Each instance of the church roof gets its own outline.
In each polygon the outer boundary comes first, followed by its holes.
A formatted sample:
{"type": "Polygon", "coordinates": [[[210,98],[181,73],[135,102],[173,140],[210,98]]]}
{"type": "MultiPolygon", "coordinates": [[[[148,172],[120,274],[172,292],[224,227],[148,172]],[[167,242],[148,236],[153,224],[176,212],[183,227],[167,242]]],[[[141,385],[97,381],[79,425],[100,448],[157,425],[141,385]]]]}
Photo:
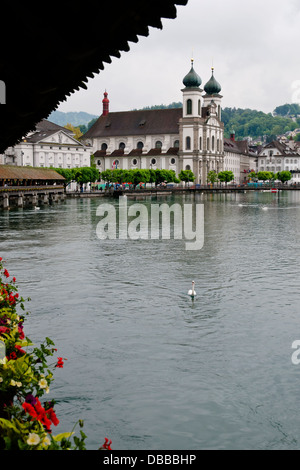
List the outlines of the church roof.
{"type": "MultiPolygon", "coordinates": [[[[42,118],[47,118],[52,111],[73,92],[86,87],[87,80],[104,69],[104,64],[111,63],[113,57],[120,58],[121,52],[130,50],[129,42],[138,42],[140,36],[149,36],[149,26],[162,29],[161,18],[176,18],[176,5],[186,5],[188,0],[130,0],[120,2],[85,2],[83,9],[71,8],[68,2],[51,2],[50,8],[37,8],[35,3],[17,1],[5,3],[5,24],[9,26],[0,29],[0,41],[2,45],[0,61],[0,86],[5,85],[6,98],[5,103],[0,106],[0,153],[19,142],[42,118]],[[72,47],[72,41],[79,33],[79,39],[76,43],[76,47],[72,47]],[[13,40],[8,40],[8,36],[13,36],[13,40]]],[[[1,103],[4,97],[0,96],[1,103]]]]}
{"type": "Polygon", "coordinates": [[[171,109],[141,110],[137,111],[117,112],[110,113],[105,116],[100,116],[93,126],[83,135],[81,139],[96,138],[102,138],[114,136],[144,135],[163,134],[179,134],[179,121],[182,116],[182,108],[173,108],[171,109]]]}

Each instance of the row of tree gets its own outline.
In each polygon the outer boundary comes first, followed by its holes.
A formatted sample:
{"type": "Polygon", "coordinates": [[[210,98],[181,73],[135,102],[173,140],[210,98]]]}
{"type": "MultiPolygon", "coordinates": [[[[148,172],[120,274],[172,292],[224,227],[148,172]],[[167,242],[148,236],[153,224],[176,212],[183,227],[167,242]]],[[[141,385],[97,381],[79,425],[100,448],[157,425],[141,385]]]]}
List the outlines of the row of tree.
{"type": "Polygon", "coordinates": [[[234,173],[231,171],[224,171],[217,173],[217,172],[213,170],[209,172],[207,176],[207,182],[213,184],[213,185],[218,182],[225,183],[226,185],[234,180],[234,173]]]}
{"type": "Polygon", "coordinates": [[[260,181],[266,182],[269,181],[270,183],[275,181],[277,180],[281,182],[281,183],[285,183],[291,180],[292,179],[292,175],[290,171],[283,171],[275,173],[270,171],[260,171],[256,173],[254,172],[253,172],[249,174],[249,178],[255,182],[260,181]]]}
{"type": "Polygon", "coordinates": [[[81,167],[77,168],[70,169],[62,168],[52,168],[66,179],[64,183],[66,187],[73,181],[77,182],[82,188],[83,184],[95,182],[99,180],[99,171],[94,167],[81,167]]]}
{"type": "Polygon", "coordinates": [[[108,183],[117,183],[121,184],[125,183],[129,183],[135,186],[141,183],[151,183],[157,185],[164,183],[179,183],[182,181],[187,182],[191,182],[195,180],[195,176],[191,170],[182,170],[179,174],[177,179],[176,173],[172,170],[156,169],[133,169],[127,170],[119,169],[111,170],[109,169],[101,172],[100,176],[101,180],[105,181],[108,183]]]}

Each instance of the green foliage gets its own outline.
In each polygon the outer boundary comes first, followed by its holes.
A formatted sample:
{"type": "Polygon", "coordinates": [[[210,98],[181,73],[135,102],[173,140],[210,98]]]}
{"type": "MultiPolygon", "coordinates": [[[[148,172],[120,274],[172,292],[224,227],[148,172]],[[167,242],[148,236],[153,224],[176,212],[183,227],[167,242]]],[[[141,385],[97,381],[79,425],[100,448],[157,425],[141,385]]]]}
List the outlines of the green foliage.
{"type": "Polygon", "coordinates": [[[92,166],[93,167],[82,167],[70,169],[60,168],[52,168],[58,173],[62,175],[66,180],[64,184],[67,186],[71,181],[75,181],[81,184],[87,183],[94,182],[99,180],[99,172],[96,167],[92,166]]]}
{"type": "Polygon", "coordinates": [[[118,169],[112,170],[108,169],[100,173],[100,178],[108,183],[127,183],[131,184],[135,186],[141,183],[155,183],[156,185],[164,182],[169,183],[173,182],[178,184],[179,180],[176,178],[176,174],[173,170],[147,169],[138,169],[126,170],[118,169]]]}
{"type": "Polygon", "coordinates": [[[234,128],[236,139],[238,140],[242,140],[249,136],[255,139],[262,138],[264,135],[273,137],[285,133],[285,132],[294,130],[300,126],[289,118],[280,116],[274,116],[270,113],[267,114],[263,112],[249,109],[224,108],[222,111],[222,117],[225,127],[225,137],[229,138],[231,132],[234,128]]]}
{"type": "Polygon", "coordinates": [[[194,173],[190,170],[181,170],[181,171],[178,176],[178,177],[180,181],[189,182],[193,182],[195,181],[195,177],[194,173]]]}
{"type": "Polygon", "coordinates": [[[287,104],[276,107],[274,111],[274,114],[279,115],[284,117],[291,116],[295,116],[300,115],[300,105],[297,103],[293,103],[295,104],[287,104]]]}
{"type": "Polygon", "coordinates": [[[213,170],[209,172],[207,176],[207,181],[212,184],[214,184],[218,181],[218,177],[217,173],[213,170]]]}
{"type": "Polygon", "coordinates": [[[284,183],[291,180],[292,179],[292,175],[291,172],[287,171],[282,171],[277,173],[276,178],[277,179],[283,183],[284,183]]]}
{"type": "Polygon", "coordinates": [[[227,186],[227,183],[233,181],[234,179],[234,173],[231,171],[223,171],[219,173],[218,176],[219,181],[224,183],[225,182],[227,186]]]}

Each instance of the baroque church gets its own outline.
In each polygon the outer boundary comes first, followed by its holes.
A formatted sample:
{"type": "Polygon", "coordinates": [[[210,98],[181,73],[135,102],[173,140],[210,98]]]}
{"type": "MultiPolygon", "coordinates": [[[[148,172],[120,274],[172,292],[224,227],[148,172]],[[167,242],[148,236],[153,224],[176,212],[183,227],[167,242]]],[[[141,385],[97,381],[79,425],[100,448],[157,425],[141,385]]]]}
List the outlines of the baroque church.
{"type": "MultiPolygon", "coordinates": [[[[224,139],[224,125],[222,121],[222,105],[221,86],[214,77],[214,68],[210,79],[201,90],[202,80],[195,70],[192,59],[190,72],[183,78],[183,108],[129,111],[123,112],[109,112],[109,105],[108,92],[104,93],[102,114],[91,128],[82,136],[81,142],[92,147],[97,167],[100,171],[117,168],[124,169],[163,169],[174,170],[177,175],[183,170],[192,170],[196,178],[196,183],[206,184],[208,172],[212,170],[219,172],[225,169],[231,169],[230,165],[226,165],[226,147],[230,151],[227,163],[236,161],[240,162],[240,150],[234,140],[224,139]]],[[[236,182],[240,182],[241,170],[239,162],[234,172],[236,182]]]]}

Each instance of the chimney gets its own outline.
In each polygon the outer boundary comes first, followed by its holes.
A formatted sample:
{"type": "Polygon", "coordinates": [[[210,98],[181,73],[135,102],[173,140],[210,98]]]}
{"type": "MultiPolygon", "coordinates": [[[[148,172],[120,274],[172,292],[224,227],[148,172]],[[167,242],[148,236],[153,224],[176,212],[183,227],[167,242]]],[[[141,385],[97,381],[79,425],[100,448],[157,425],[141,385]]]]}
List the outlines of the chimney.
{"type": "Polygon", "coordinates": [[[106,97],[108,97],[108,93],[105,91],[104,95],[104,99],[102,100],[103,106],[103,110],[102,115],[105,116],[109,113],[109,99],[106,97]]]}
{"type": "Polygon", "coordinates": [[[231,141],[235,142],[235,131],[233,131],[235,130],[231,131],[230,138],[231,141]]]}

